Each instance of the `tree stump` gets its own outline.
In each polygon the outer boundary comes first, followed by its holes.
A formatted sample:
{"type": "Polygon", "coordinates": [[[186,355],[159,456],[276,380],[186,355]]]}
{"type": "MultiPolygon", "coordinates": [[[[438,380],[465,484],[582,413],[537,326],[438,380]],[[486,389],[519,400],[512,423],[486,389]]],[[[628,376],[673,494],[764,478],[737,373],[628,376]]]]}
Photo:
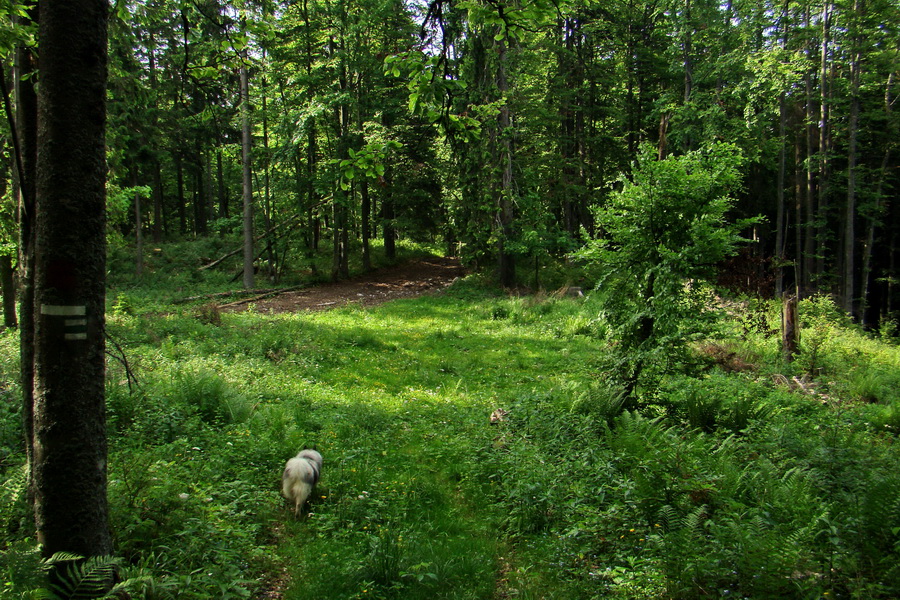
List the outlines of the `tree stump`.
{"type": "Polygon", "coordinates": [[[792,362],[794,356],[798,353],[799,331],[799,325],[797,319],[797,297],[793,295],[783,297],[782,326],[782,351],[784,359],[788,362],[792,362]]]}

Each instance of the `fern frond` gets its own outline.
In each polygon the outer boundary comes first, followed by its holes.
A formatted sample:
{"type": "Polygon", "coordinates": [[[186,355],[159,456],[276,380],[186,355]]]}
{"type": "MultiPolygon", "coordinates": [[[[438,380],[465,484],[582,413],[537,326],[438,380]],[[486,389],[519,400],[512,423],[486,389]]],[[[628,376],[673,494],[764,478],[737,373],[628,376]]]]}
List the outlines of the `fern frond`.
{"type": "Polygon", "coordinates": [[[63,563],[69,562],[73,562],[81,560],[85,557],[74,553],[62,551],[54,554],[50,557],[41,561],[41,569],[46,572],[48,572],[53,568],[63,563]]]}
{"type": "Polygon", "coordinates": [[[55,568],[58,581],[50,585],[51,598],[70,600],[93,600],[107,597],[115,579],[121,558],[108,556],[98,556],[85,559],[78,555],[65,552],[59,552],[43,562],[43,568],[48,571],[55,568]]]}
{"type": "Polygon", "coordinates": [[[684,526],[684,520],[676,509],[670,505],[667,504],[660,508],[657,518],[664,532],[674,531],[680,529],[684,526]]]}
{"type": "Polygon", "coordinates": [[[702,534],[705,524],[708,519],[707,512],[707,508],[705,505],[701,505],[684,517],[684,528],[694,536],[702,534]]]}
{"type": "MultiPolygon", "coordinates": [[[[11,469],[7,472],[8,478],[0,484],[0,513],[3,517],[4,521],[11,519],[14,513],[13,508],[16,504],[24,495],[26,486],[28,469],[26,464],[17,469],[11,469]]],[[[7,522],[0,522],[6,528],[7,522]]]]}

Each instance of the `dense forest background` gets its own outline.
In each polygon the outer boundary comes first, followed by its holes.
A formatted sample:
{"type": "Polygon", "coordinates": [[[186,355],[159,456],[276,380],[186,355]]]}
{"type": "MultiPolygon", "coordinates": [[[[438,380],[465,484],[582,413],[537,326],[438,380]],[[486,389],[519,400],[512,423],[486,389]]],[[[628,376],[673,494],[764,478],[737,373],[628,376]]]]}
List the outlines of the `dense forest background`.
{"type": "MultiPolygon", "coordinates": [[[[137,242],[136,273],[141,273],[145,241],[234,232],[258,239],[251,256],[275,280],[323,247],[333,250],[331,278],[346,277],[351,253],[370,265],[370,239],[382,237],[389,257],[396,239],[441,240],[468,263],[496,269],[502,284],[540,286],[541,267],[606,233],[596,213],[630,180],[636,164],[710,149],[723,141],[733,146],[730,161],[741,176],[727,218],[750,243],[725,271],[731,287],[767,294],[833,292],[843,308],[868,325],[896,310],[898,206],[894,200],[898,161],[897,71],[900,57],[899,6],[890,0],[785,1],[624,0],[610,3],[437,1],[417,4],[391,0],[266,2],[201,0],[117,1],[110,21],[108,133],[110,220],[121,241],[137,242]]],[[[13,142],[5,128],[6,190],[14,184],[13,142]]],[[[26,18],[5,34],[7,50],[29,36],[26,18]]],[[[7,200],[7,248],[15,242],[12,201],[7,200]]],[[[649,219],[670,209],[664,202],[650,209],[649,219]]]]}

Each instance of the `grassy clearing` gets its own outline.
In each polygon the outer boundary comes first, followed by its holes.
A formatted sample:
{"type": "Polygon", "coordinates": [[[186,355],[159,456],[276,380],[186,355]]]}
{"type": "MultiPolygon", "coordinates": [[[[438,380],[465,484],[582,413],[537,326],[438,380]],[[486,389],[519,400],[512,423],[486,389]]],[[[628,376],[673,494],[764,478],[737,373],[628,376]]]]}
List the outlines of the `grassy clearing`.
{"type": "MultiPolygon", "coordinates": [[[[898,455],[900,351],[896,344],[856,332],[823,299],[804,303],[804,354],[791,366],[781,362],[772,326],[778,316],[763,303],[721,326],[720,338],[697,346],[698,361],[666,377],[658,389],[644,390],[639,411],[624,411],[602,377],[605,355],[615,343],[590,300],[502,297],[467,279],[440,296],[398,301],[368,311],[350,306],[329,312],[288,315],[224,314],[215,320],[192,308],[172,309],[163,315],[124,311],[110,315],[109,328],[139,379],[130,389],[121,363],[109,362],[110,497],[116,546],[134,574],[153,576],[137,598],[248,598],[276,589],[287,599],[412,598],[891,598],[900,594],[900,459],[898,455]],[[296,521],[278,492],[283,461],[310,444],[325,455],[324,474],[308,518],[296,521]],[[492,426],[488,416],[498,407],[509,411],[505,420],[492,426]]],[[[4,475],[0,504],[5,543],[3,597],[16,598],[28,587],[34,550],[21,492],[14,385],[6,386],[0,430],[4,475]]],[[[5,381],[14,381],[16,340],[9,332],[0,339],[0,368],[5,381]]]]}

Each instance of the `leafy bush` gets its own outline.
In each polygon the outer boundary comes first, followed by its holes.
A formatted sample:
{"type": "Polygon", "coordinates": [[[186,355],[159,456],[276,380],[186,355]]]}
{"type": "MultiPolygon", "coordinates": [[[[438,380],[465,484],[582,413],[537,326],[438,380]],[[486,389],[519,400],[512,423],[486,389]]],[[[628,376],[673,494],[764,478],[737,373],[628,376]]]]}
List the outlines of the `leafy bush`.
{"type": "Polygon", "coordinates": [[[684,358],[688,342],[709,330],[709,296],[701,284],[711,276],[710,266],[733,253],[741,239],[738,232],[751,221],[728,223],[725,217],[734,201],[731,195],[740,187],[738,167],[742,161],[737,149],[726,144],[717,144],[703,150],[658,160],[654,148],[644,148],[629,178],[622,176],[620,187],[596,213],[598,229],[605,233],[601,239],[591,241],[578,255],[582,260],[603,266],[594,294],[600,300],[602,312],[612,325],[619,357],[616,367],[628,397],[643,380],[652,389],[658,379],[684,358]]]}

